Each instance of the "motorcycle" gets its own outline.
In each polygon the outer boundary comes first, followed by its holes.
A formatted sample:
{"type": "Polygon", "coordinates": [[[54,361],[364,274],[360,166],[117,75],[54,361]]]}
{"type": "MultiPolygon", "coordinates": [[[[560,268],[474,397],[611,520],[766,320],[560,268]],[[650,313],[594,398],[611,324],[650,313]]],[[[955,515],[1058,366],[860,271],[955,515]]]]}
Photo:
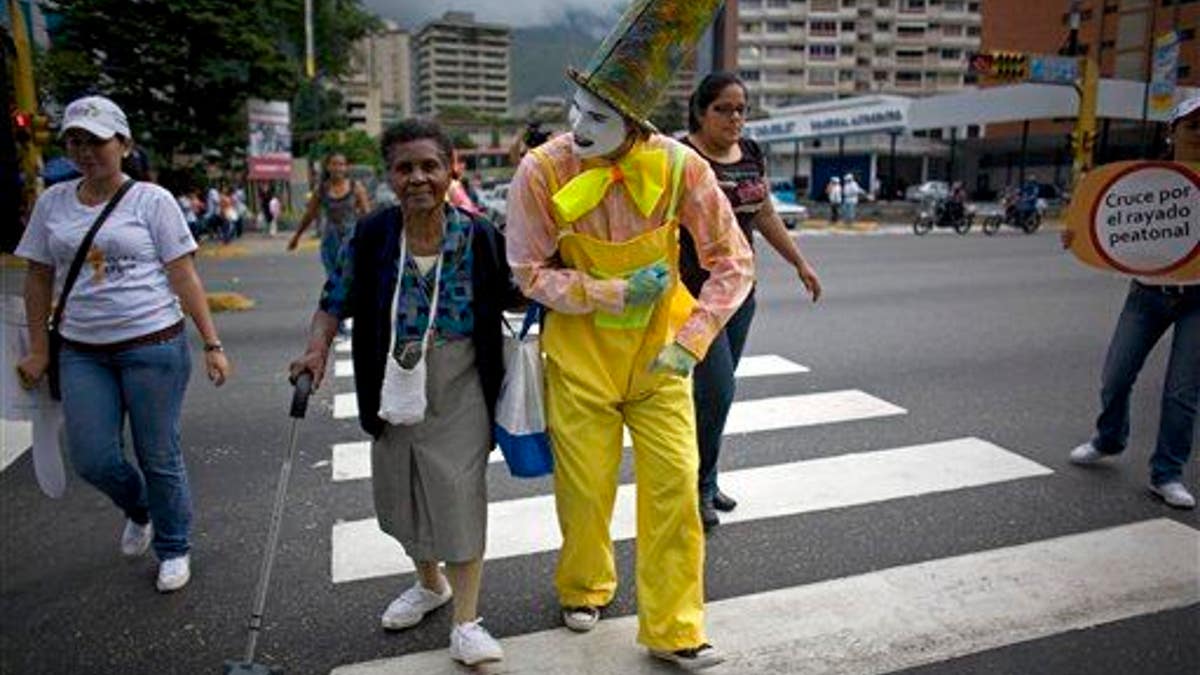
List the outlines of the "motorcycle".
{"type": "Polygon", "coordinates": [[[988,215],[982,223],[982,228],[985,234],[989,236],[996,234],[1002,225],[1006,224],[1021,230],[1028,234],[1032,234],[1038,230],[1042,223],[1042,210],[1035,201],[1023,197],[1014,191],[1007,192],[1002,201],[1002,212],[988,215]]]}
{"type": "Polygon", "coordinates": [[[972,227],[975,215],[972,209],[960,201],[948,198],[931,198],[924,201],[920,210],[913,223],[913,230],[916,235],[922,235],[926,234],[936,227],[941,228],[949,228],[961,235],[965,235],[972,227]]]}

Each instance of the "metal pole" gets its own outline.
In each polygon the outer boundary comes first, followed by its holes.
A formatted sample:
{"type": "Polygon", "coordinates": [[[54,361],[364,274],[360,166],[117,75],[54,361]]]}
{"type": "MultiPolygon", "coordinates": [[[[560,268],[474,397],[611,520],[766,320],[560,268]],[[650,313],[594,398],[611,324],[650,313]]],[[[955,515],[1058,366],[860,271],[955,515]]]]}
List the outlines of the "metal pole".
{"type": "Polygon", "coordinates": [[[313,21],[313,0],[305,0],[304,9],[305,45],[305,68],[306,76],[310,79],[315,78],[316,71],[315,62],[314,34],[313,21]]]}
{"type": "Polygon", "coordinates": [[[896,174],[896,147],[898,132],[893,131],[890,135],[889,178],[888,192],[889,196],[889,202],[896,192],[896,187],[898,184],[896,174]]]}
{"type": "Polygon", "coordinates": [[[1023,120],[1018,180],[1018,184],[1023,186],[1025,182],[1027,155],[1027,150],[1030,120],[1023,120]]]}
{"type": "Polygon", "coordinates": [[[951,127],[950,132],[950,150],[947,171],[947,182],[952,183],[954,179],[957,138],[957,127],[951,127]]]}
{"type": "Polygon", "coordinates": [[[1154,36],[1156,28],[1158,2],[1151,2],[1150,19],[1146,36],[1146,57],[1145,61],[1146,67],[1145,81],[1143,87],[1139,157],[1146,158],[1148,151],[1148,109],[1150,82],[1152,76],[1153,66],[1154,36]]]}
{"type": "Polygon", "coordinates": [[[838,136],[838,165],[837,172],[840,176],[844,171],[844,144],[845,136],[838,136]]]}
{"type": "Polygon", "coordinates": [[[798,189],[799,168],[800,148],[800,143],[799,139],[795,139],[793,146],[793,191],[797,191],[798,189]]]}

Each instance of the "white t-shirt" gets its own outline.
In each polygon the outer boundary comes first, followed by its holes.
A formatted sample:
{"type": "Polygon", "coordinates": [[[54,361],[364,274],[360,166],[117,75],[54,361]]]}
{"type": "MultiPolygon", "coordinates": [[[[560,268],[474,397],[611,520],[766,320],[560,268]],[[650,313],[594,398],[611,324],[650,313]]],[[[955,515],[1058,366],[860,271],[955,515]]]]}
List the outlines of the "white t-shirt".
{"type": "MultiPolygon", "coordinates": [[[[138,182],[129,190],[99,230],[65,306],[61,333],[67,339],[90,344],[106,344],[134,338],[168,327],[183,318],[178,299],[170,289],[164,265],[198,248],[175,199],[168,191],[152,183],[138,182]]],[[[51,186],[37,201],[28,225],[15,252],[19,257],[55,267],[55,298],[63,283],[80,242],[105,205],[86,206],[76,198],[80,178],[51,186]]]]}

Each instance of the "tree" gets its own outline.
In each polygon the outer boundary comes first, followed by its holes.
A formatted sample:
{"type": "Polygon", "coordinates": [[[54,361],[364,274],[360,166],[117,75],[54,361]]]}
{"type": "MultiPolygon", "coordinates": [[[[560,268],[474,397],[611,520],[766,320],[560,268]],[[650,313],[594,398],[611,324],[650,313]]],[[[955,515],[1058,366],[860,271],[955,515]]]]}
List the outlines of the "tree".
{"type": "MultiPolygon", "coordinates": [[[[230,158],[246,143],[245,101],[249,97],[303,103],[303,0],[139,0],[51,0],[45,8],[57,18],[52,48],[41,61],[43,76],[54,99],[62,103],[85,94],[99,93],[112,97],[129,116],[137,141],[165,160],[176,153],[215,149],[230,158]]],[[[315,19],[318,67],[323,77],[338,78],[349,68],[352,44],[376,26],[378,20],[366,13],[360,0],[319,0],[315,19]]]]}
{"type": "Polygon", "coordinates": [[[658,107],[650,116],[650,121],[661,131],[665,133],[672,133],[686,128],[685,108],[676,98],[670,98],[658,107]]]}
{"type": "Polygon", "coordinates": [[[383,162],[380,148],[377,142],[363,130],[326,131],[311,147],[307,155],[311,160],[320,161],[329,154],[336,152],[345,156],[349,164],[368,165],[377,170],[383,170],[383,162]]]}

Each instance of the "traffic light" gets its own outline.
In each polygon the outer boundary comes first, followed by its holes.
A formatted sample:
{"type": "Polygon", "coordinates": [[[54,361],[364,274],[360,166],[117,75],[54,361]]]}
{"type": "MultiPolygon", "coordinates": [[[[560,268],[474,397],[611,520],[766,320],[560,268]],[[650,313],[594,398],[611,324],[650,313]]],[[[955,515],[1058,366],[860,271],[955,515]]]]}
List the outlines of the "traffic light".
{"type": "Polygon", "coordinates": [[[50,126],[50,120],[45,114],[37,114],[32,116],[32,139],[35,144],[43,147],[49,145],[53,139],[53,133],[50,126]]]}
{"type": "Polygon", "coordinates": [[[998,80],[1021,81],[1029,79],[1029,55],[1020,52],[999,51],[1001,52],[993,52],[992,67],[991,75],[998,80]]]}
{"type": "Polygon", "coordinates": [[[14,110],[12,113],[12,120],[11,124],[15,141],[20,144],[24,144],[29,142],[33,139],[32,116],[28,113],[21,110],[14,110]]]}

